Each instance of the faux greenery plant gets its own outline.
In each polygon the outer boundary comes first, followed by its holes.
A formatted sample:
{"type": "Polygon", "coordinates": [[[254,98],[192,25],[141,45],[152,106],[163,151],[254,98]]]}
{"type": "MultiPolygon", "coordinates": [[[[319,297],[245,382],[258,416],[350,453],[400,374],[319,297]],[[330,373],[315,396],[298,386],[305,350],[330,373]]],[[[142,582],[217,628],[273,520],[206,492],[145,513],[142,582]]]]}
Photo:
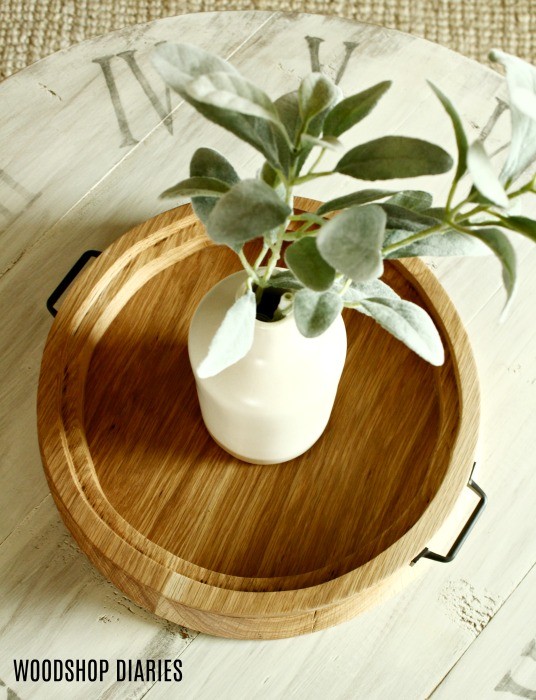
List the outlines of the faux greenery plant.
{"type": "Polygon", "coordinates": [[[501,172],[497,174],[480,139],[469,145],[461,119],[450,100],[436,85],[429,84],[451,120],[457,142],[457,160],[445,205],[434,206],[431,195],[421,190],[364,189],[323,203],[315,213],[292,213],[293,191],[300,184],[339,173],[365,182],[445,173],[453,167],[453,158],[439,146],[420,139],[387,135],[356,146],[342,155],[332,170],[319,169],[326,150],[344,150],[339,137],[369,114],[392,84],[387,80],[344,99],[339,88],[322,73],[311,73],[301,81],[299,88],[272,101],[267,94],[240,75],[229,63],[196,47],[184,44],[161,44],[154,50],[153,63],[165,81],[203,116],[235,134],[262,154],[264,161],[257,177],[242,180],[224,155],[206,147],[196,150],[190,164],[190,176],[164,192],[163,197],[191,196],[194,209],[213,241],[230,246],[238,255],[248,275],[245,291],[228,311],[197,373],[211,377],[243,357],[252,345],[255,321],[269,295],[281,301],[265,320],[276,320],[292,312],[299,331],[309,338],[323,333],[346,306],[369,316],[431,364],[441,365],[445,356],[439,334],[428,314],[420,307],[403,299],[381,280],[384,259],[423,256],[478,255],[491,250],[501,262],[508,304],[514,291],[516,276],[516,253],[504,230],[514,231],[536,241],[536,220],[512,212],[512,203],[523,194],[536,192],[536,177],[533,172],[519,184],[518,180],[536,160],[536,68],[515,57],[495,50],[489,56],[506,68],[512,127],[508,156],[501,172]],[[254,260],[246,258],[245,243],[261,238],[260,251],[254,260]],[[283,257],[288,270],[277,268],[283,257]],[[468,174],[472,183],[462,181],[468,174]]]}

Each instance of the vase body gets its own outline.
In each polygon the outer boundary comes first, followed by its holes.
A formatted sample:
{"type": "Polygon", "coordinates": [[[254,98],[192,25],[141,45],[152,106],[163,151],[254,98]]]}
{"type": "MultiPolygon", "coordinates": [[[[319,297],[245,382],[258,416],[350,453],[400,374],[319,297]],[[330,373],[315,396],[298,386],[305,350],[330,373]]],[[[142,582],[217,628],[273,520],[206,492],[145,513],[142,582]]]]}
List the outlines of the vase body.
{"type": "Polygon", "coordinates": [[[299,333],[292,314],[277,322],[256,321],[252,348],[245,357],[213,377],[200,378],[195,370],[207,354],[209,345],[226,312],[234,302],[246,278],[246,272],[238,272],[219,282],[202,299],[191,321],[188,343],[190,360],[195,378],[201,411],[206,427],[217,443],[231,454],[247,462],[258,464],[280,463],[297,457],[311,447],[323,433],[330,417],[346,355],[346,332],[342,316],[338,317],[324,334],[315,338],[306,338],[299,333]]]}

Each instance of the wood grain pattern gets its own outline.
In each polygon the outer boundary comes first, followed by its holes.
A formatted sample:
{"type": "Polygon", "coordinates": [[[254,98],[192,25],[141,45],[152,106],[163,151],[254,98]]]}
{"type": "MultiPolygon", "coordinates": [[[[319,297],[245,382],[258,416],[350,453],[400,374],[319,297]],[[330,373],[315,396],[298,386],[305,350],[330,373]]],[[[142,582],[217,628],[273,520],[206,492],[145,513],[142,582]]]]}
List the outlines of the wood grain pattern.
{"type": "MultiPolygon", "coordinates": [[[[306,455],[284,464],[265,467],[247,465],[221,451],[203,427],[187,356],[187,325],[201,297],[221,278],[240,268],[234,253],[210,242],[188,205],[154,218],[116,241],[73,286],[51,330],[43,358],[38,403],[40,443],[48,479],[63,516],[88,556],[134,599],[176,621],[191,624],[187,609],[193,609],[196,629],[232,636],[280,636],[309,631],[332,623],[364,608],[382,583],[415,557],[442,523],[468,479],[478,434],[478,390],[472,357],[461,323],[441,288],[421,262],[389,264],[385,277],[402,296],[427,306],[441,329],[448,354],[444,367],[433,369],[368,318],[348,312],[349,353],[336,406],[326,433],[306,455]]],[[[297,208],[311,210],[316,203],[298,199],[297,208]]]]}
{"type": "MultiPolygon", "coordinates": [[[[527,612],[536,610],[536,567],[533,567],[519,585],[508,601],[497,614],[453,670],[449,673],[431,697],[435,700],[445,700],[462,695],[466,688],[471,687],[471,697],[475,700],[486,700],[496,693],[497,698],[536,698],[536,630],[533,624],[533,618],[527,619],[527,612]],[[475,669],[480,670],[475,678],[475,669]],[[502,644],[496,644],[500,637],[502,644]]],[[[475,593],[467,583],[466,595],[469,600],[475,593]]]]}
{"type": "MultiPolygon", "coordinates": [[[[535,685],[515,665],[527,637],[504,636],[494,617],[510,600],[519,620],[532,618],[529,596],[518,597],[516,588],[536,561],[533,520],[536,489],[535,411],[536,251],[527,241],[513,238],[519,261],[519,290],[507,321],[498,323],[504,297],[498,263],[491,257],[475,259],[436,259],[426,261],[444,286],[468,330],[480,374],[482,397],[481,446],[477,479],[489,495],[489,507],[456,561],[446,567],[424,560],[408,571],[424,575],[400,593],[350,621],[317,634],[277,642],[231,641],[199,634],[182,654],[181,629],[132,605],[85,561],[64,529],[51,500],[41,464],[35,426],[35,394],[43,348],[51,322],[43,301],[85,248],[106,248],[121,234],[170,205],[157,199],[159,192],[187,174],[189,158],[196,147],[207,145],[225,153],[243,177],[256,171],[260,159],[228,133],[198,119],[187,105],[173,106],[174,134],[168,132],[124,61],[116,56],[110,64],[137,146],[120,148],[121,135],[101,69],[93,59],[134,49],[141,69],[162,101],[165,88],[150,66],[148,54],[155,41],[180,39],[219,51],[250,79],[259,81],[273,98],[295,87],[311,66],[304,36],[320,37],[319,57],[322,70],[334,78],[345,55],[345,41],[358,43],[340,85],[347,96],[388,78],[395,83],[372,116],[344,135],[347,148],[386,132],[431,139],[453,152],[455,145],[450,123],[424,82],[432,79],[457,105],[470,141],[478,137],[505,90],[501,75],[444,48],[409,35],[330,16],[224,12],[170,17],[75,45],[18,73],[0,84],[2,169],[36,198],[25,198],[2,179],[0,199],[13,216],[2,215],[0,257],[0,364],[2,371],[0,415],[0,678],[23,699],[50,700],[51,684],[17,683],[13,673],[13,656],[83,657],[91,652],[113,659],[181,655],[187,672],[180,686],[119,683],[104,690],[90,683],[54,685],[54,698],[69,700],[160,698],[350,698],[427,698],[453,667],[463,662],[487,624],[486,645],[496,645],[512,663],[499,669],[530,689],[535,685]],[[479,623],[470,629],[464,622],[473,616],[479,623]]],[[[465,489],[454,512],[430,544],[437,551],[447,551],[474,504],[474,496],[465,489]]],[[[356,181],[341,177],[304,185],[299,194],[325,199],[355,191],[356,181]]],[[[460,675],[451,690],[459,697],[472,697],[476,688],[494,688],[495,677],[486,685],[487,664],[460,675]]],[[[448,193],[448,176],[417,179],[412,186],[432,192],[440,203],[448,193]]],[[[506,111],[488,138],[488,152],[496,152],[509,138],[509,119],[506,111]]],[[[536,217],[535,202],[523,202],[524,214],[536,217]]],[[[499,167],[504,151],[493,158],[499,167]]],[[[407,188],[408,181],[388,184],[407,188]]]]}

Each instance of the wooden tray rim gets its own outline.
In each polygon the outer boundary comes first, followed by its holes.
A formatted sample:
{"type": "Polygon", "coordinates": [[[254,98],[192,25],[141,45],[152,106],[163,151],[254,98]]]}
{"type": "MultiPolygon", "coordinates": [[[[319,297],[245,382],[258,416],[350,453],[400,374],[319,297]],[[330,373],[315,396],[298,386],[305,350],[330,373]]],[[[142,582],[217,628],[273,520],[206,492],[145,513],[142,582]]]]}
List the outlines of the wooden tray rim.
{"type": "MultiPolygon", "coordinates": [[[[466,334],[450,300],[434,276],[421,260],[393,261],[398,270],[411,281],[421,295],[435,310],[453,358],[461,408],[460,424],[452,455],[451,466],[434,498],[417,523],[392,545],[366,564],[330,581],[298,590],[264,592],[228,589],[210,582],[212,572],[179,558],[149,540],[126,522],[111,506],[102,492],[100,504],[90,500],[78,476],[73,459],[85,447],[78,440],[72,452],[60,418],[65,360],[79,345],[73,339],[89,317],[98,312],[102,290],[108,288],[123,265],[133,260],[136,254],[165,240],[178,230],[174,222],[147,235],[147,225],[162,220],[160,215],[128,232],[110,246],[74,284],[52,326],[43,356],[38,395],[38,418],[40,446],[48,482],[62,516],[70,512],[74,504],[79,508],[77,522],[67,523],[80,545],[80,534],[84,533],[96,549],[158,596],[197,610],[239,616],[273,616],[305,612],[349,599],[407,565],[442,524],[468,480],[472,465],[466,458],[476,449],[479,402],[475,365],[466,334]],[[70,468],[56,471],[51,466],[57,457],[70,468]],[[128,537],[111,527],[109,521],[124,527],[128,537]],[[190,578],[190,571],[200,578],[206,577],[206,583],[190,578]],[[46,417],[57,408],[55,421],[46,417]],[[56,363],[58,348],[61,352],[62,362],[56,363]],[[106,550],[98,545],[106,542],[106,550]],[[145,233],[140,240],[140,229],[145,233]]],[[[184,256],[213,244],[207,239],[184,245],[176,258],[167,250],[165,264],[157,258],[152,270],[153,274],[184,256]]],[[[297,198],[296,207],[310,211],[319,204],[313,201],[297,198]]],[[[180,220],[180,229],[196,227],[195,216],[180,220]]],[[[88,555],[99,569],[99,562],[94,553],[88,555]]],[[[229,582],[240,577],[218,575],[229,582]]]]}

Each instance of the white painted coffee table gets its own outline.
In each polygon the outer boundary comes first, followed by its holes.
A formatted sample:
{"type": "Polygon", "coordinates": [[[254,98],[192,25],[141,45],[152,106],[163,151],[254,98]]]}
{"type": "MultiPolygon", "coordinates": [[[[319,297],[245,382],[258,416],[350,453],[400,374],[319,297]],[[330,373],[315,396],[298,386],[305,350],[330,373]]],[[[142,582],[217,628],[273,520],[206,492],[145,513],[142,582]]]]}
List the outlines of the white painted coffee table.
{"type": "MultiPolygon", "coordinates": [[[[348,134],[347,144],[389,132],[428,138],[455,149],[449,121],[424,81],[431,78],[456,102],[471,138],[494,123],[487,140],[494,151],[508,139],[508,114],[502,114],[503,80],[490,70],[438,46],[402,33],[330,17],[243,12],[188,15],[142,25],[77,45],[33,65],[0,85],[0,220],[1,224],[0,275],[2,392],[0,402],[0,697],[41,698],[346,698],[447,698],[536,697],[536,631],[531,627],[536,601],[535,477],[536,327],[533,299],[536,292],[536,250],[518,241],[521,283],[518,297],[507,323],[497,325],[503,297],[495,259],[432,261],[432,265],[467,325],[481,375],[483,412],[481,461],[478,475],[490,498],[488,510],[457,559],[450,566],[421,560],[422,575],[404,592],[348,623],[310,636],[273,642],[242,642],[213,638],[170,625],[135,606],[94,570],[74,544],[55,508],[41,469],[35,425],[35,397],[41,352],[51,322],[44,300],[84,249],[104,248],[125,231],[168,207],[157,194],[187,173],[190,156],[199,145],[212,146],[230,157],[244,175],[255,170],[259,156],[221,129],[193,118],[193,111],[168,92],[149,64],[148,53],[159,40],[189,41],[226,57],[274,97],[292,89],[312,66],[336,78],[347,95],[388,78],[395,84],[375,114],[348,134]],[[102,682],[56,683],[16,681],[13,659],[108,659],[112,670],[117,659],[177,659],[182,659],[182,682],[118,681],[111,670],[102,682]]],[[[445,552],[474,504],[469,494],[432,546],[445,552]]],[[[342,178],[337,183],[305,186],[300,193],[320,200],[356,187],[342,178]]],[[[439,196],[446,194],[447,179],[433,178],[422,184],[439,196]]]]}

